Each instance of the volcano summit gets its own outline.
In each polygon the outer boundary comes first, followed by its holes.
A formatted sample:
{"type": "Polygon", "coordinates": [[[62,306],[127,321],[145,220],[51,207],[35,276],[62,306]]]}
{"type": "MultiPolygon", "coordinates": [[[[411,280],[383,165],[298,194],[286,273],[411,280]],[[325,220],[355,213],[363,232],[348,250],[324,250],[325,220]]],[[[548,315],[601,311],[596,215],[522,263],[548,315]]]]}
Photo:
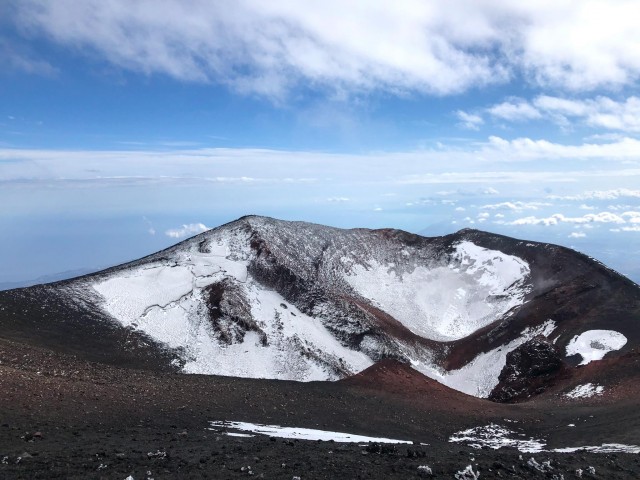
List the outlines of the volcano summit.
{"type": "MultiPolygon", "coordinates": [[[[211,423],[218,432],[231,428],[277,434],[280,423],[304,428],[304,438],[334,438],[317,427],[325,425],[337,432],[353,430],[354,438],[385,441],[451,442],[559,453],[588,446],[592,451],[632,451],[640,441],[637,406],[640,329],[640,287],[596,261],[570,249],[467,229],[442,237],[428,238],[397,230],[342,229],[248,215],[142,259],[71,280],[0,292],[1,368],[5,402],[22,402],[22,391],[45,391],[60,398],[52,414],[39,402],[35,416],[57,424],[83,402],[120,416],[146,417],[153,412],[164,422],[187,422],[179,409],[190,408],[190,422],[211,423]],[[591,425],[588,438],[576,422],[595,414],[608,416],[614,423],[591,425]],[[505,419],[527,427],[527,434],[541,437],[524,443],[511,437],[524,435],[504,426],[505,419]],[[126,407],[116,398],[125,392],[132,397],[126,407]],[[572,428],[556,432],[560,420],[572,428]],[[615,421],[631,426],[624,431],[615,427],[615,421]],[[69,371],[82,372],[83,384],[69,371]],[[298,400],[292,405],[286,399],[291,395],[298,400]],[[394,411],[389,417],[374,412],[394,411]]],[[[23,419],[26,412],[19,408],[7,416],[23,419]]]]}
{"type": "Polygon", "coordinates": [[[427,238],[395,230],[340,229],[300,222],[288,222],[251,215],[209,231],[143,259],[78,279],[1,293],[3,326],[28,335],[39,345],[58,341],[44,336],[57,323],[83,315],[82,331],[66,331],[60,342],[75,343],[74,350],[94,349],[81,335],[90,327],[98,337],[103,329],[123,343],[110,361],[117,363],[138,354],[136,344],[142,343],[146,352],[181,372],[300,381],[335,380],[353,375],[386,358],[395,359],[444,384],[473,396],[488,397],[498,384],[509,354],[535,338],[548,340],[550,357],[568,367],[599,357],[616,357],[638,345],[638,286],[587,257],[558,246],[527,242],[467,229],[445,237],[427,238]]]}

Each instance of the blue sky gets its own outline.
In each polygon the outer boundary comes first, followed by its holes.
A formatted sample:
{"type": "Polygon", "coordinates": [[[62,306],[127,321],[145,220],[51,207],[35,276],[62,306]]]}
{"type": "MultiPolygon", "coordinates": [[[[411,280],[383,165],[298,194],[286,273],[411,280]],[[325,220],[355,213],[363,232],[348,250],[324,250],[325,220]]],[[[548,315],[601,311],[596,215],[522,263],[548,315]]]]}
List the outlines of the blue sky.
{"type": "Polygon", "coordinates": [[[148,254],[202,230],[250,213],[350,227],[395,227],[432,236],[470,227],[574,247],[640,281],[640,66],[640,4],[635,1],[568,1],[504,2],[490,1],[430,2],[406,0],[391,2],[198,1],[26,0],[0,5],[0,263],[0,283],[25,280],[60,271],[107,266],[148,254]]]}

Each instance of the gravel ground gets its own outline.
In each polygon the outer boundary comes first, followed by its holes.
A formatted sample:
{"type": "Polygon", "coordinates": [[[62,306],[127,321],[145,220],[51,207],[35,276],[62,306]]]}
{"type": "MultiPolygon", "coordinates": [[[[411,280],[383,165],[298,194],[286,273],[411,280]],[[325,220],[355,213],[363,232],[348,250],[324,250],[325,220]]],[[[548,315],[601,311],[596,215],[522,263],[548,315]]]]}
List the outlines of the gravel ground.
{"type": "Polygon", "coordinates": [[[5,478],[157,478],[231,478],[246,477],[291,479],[340,478],[565,478],[640,478],[640,455],[617,453],[521,453],[514,449],[476,449],[446,441],[455,430],[508,421],[532,436],[546,438],[551,446],[598,445],[604,442],[639,443],[637,396],[614,404],[598,401],[577,406],[550,399],[519,405],[503,405],[461,395],[391,363],[357,381],[330,383],[301,383],[172,374],[120,368],[82,361],[74,357],[0,340],[0,477],[5,478]],[[303,427],[410,440],[417,444],[405,445],[350,444],[273,438],[266,436],[236,437],[207,429],[211,420],[234,420],[303,427]]]}

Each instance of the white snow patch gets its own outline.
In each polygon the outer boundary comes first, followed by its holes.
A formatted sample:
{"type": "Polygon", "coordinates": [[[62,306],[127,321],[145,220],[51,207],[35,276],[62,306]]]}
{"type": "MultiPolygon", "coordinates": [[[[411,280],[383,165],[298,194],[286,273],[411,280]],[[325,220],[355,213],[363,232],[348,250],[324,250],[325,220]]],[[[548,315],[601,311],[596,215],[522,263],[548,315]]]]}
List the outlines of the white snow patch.
{"type": "Polygon", "coordinates": [[[620,444],[618,443],[606,443],[599,446],[565,447],[567,448],[557,448],[551,451],[561,453],[572,453],[578,451],[586,451],[596,453],[631,453],[636,454],[640,453],[640,446],[620,444]]]}
{"type": "Polygon", "coordinates": [[[432,475],[433,473],[432,469],[427,465],[419,465],[417,468],[418,472],[423,475],[432,475]]]}
{"type": "Polygon", "coordinates": [[[521,305],[530,287],[526,282],[530,272],[528,264],[520,258],[480,247],[467,240],[457,244],[450,265],[432,267],[418,266],[410,273],[399,274],[389,265],[371,261],[368,266],[352,265],[344,278],[355,290],[395,318],[415,334],[430,339],[445,341],[463,338],[503,316],[512,308],[521,305]]]}
{"type": "Polygon", "coordinates": [[[211,426],[210,430],[217,431],[228,429],[244,431],[281,438],[290,438],[315,441],[320,440],[327,441],[332,440],[336,442],[350,443],[369,442],[399,444],[412,444],[412,441],[392,439],[379,437],[371,437],[346,433],[296,427],[284,427],[276,425],[267,425],[245,422],[223,421],[210,421],[211,426]]]}
{"type": "Polygon", "coordinates": [[[480,449],[484,447],[495,449],[506,447],[513,447],[524,453],[535,453],[543,451],[546,444],[544,441],[532,438],[527,439],[525,434],[515,432],[497,424],[492,423],[486,426],[477,427],[454,433],[449,439],[450,442],[464,442],[473,448],[480,449]]]}
{"type": "Polygon", "coordinates": [[[422,373],[452,388],[477,397],[486,398],[499,382],[499,376],[506,363],[507,354],[529,340],[539,335],[549,337],[556,328],[555,321],[548,320],[537,327],[528,327],[521,332],[520,336],[509,343],[488,352],[479,354],[468,364],[457,370],[446,371],[437,369],[430,365],[412,362],[412,366],[422,373]]]}
{"type": "Polygon", "coordinates": [[[578,354],[582,356],[582,361],[579,365],[585,365],[595,360],[601,360],[607,353],[621,349],[627,342],[627,338],[622,334],[616,331],[610,330],[589,330],[571,339],[567,345],[566,352],[567,356],[578,354]]]}
{"type": "Polygon", "coordinates": [[[484,447],[495,449],[499,449],[505,447],[510,447],[515,448],[524,453],[536,453],[547,451],[561,453],[572,453],[578,451],[587,451],[595,453],[613,453],[617,452],[630,453],[640,453],[640,447],[633,445],[627,445],[615,443],[606,443],[599,446],[589,446],[556,448],[550,450],[546,449],[546,441],[541,439],[529,438],[523,433],[517,433],[502,426],[492,423],[486,426],[477,427],[454,433],[449,439],[450,442],[463,442],[473,448],[480,449],[484,447]]]}
{"type": "Polygon", "coordinates": [[[455,475],[455,480],[478,480],[480,477],[480,471],[474,471],[472,465],[468,465],[462,470],[458,471],[455,475]]]}
{"type": "Polygon", "coordinates": [[[587,398],[591,397],[595,395],[600,395],[604,392],[604,387],[599,385],[595,385],[591,383],[586,383],[588,384],[579,385],[569,392],[563,396],[574,399],[579,398],[587,398]]]}

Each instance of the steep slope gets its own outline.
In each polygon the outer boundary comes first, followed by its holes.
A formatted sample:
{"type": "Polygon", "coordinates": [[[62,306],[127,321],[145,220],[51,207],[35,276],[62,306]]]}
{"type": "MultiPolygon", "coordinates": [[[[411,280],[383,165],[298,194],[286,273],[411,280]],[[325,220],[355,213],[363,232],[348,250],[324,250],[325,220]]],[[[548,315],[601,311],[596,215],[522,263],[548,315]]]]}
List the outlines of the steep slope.
{"type": "MultiPolygon", "coordinates": [[[[507,355],[536,338],[548,338],[567,364],[568,379],[577,364],[601,350],[609,357],[623,354],[640,343],[640,289],[630,281],[585,256],[557,246],[520,241],[469,229],[445,237],[427,238],[395,230],[342,229],[252,216],[224,225],[141,260],[69,281],[0,293],[0,328],[4,337],[88,355],[100,361],[196,373],[295,380],[334,380],[355,374],[388,357],[413,366],[416,370],[453,388],[475,396],[488,397],[498,385],[509,356],[522,360],[522,355],[507,355]],[[612,334],[584,333],[590,331],[612,331],[627,340],[609,345],[612,334]]],[[[541,392],[538,386],[528,392],[526,379],[518,384],[518,400],[541,392]]]]}

